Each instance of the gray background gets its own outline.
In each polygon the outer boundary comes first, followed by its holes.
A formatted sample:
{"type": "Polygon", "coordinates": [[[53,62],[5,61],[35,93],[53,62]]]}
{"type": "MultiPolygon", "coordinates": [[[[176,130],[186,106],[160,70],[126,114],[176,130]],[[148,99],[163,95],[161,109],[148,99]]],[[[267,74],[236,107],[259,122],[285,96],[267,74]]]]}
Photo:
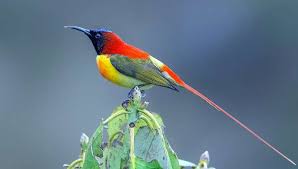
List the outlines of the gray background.
{"type": "MultiPolygon", "coordinates": [[[[64,29],[63,25],[77,25],[90,28],[105,27],[117,33],[128,42],[142,48],[169,65],[188,82],[194,87],[200,90],[256,131],[298,163],[298,126],[297,122],[298,96],[298,20],[298,2],[294,0],[240,0],[235,1],[217,0],[155,1],[51,0],[47,1],[27,0],[0,0],[0,104],[0,165],[2,169],[39,169],[59,169],[64,164],[76,159],[79,153],[79,139],[82,132],[91,134],[102,117],[107,117],[111,111],[125,99],[128,90],[112,85],[99,76],[95,62],[95,51],[86,37],[76,32],[64,29]]],[[[160,113],[164,119],[169,140],[179,157],[196,163],[202,151],[209,150],[211,157],[211,164],[219,169],[285,168],[296,168],[290,164],[251,136],[222,114],[191,94],[183,90],[179,93],[161,88],[155,88],[147,92],[147,99],[151,104],[149,109],[160,113]]]]}

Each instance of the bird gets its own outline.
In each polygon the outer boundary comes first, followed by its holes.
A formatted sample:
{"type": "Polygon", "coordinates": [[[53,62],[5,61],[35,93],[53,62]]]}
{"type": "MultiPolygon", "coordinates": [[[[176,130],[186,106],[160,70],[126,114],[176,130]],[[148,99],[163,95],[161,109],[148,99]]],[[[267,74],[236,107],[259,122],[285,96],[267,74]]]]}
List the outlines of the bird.
{"type": "Polygon", "coordinates": [[[147,52],[132,45],[126,42],[115,33],[108,29],[103,28],[93,29],[88,29],[77,26],[64,26],[67,28],[79,31],[85,34],[90,39],[97,54],[96,61],[98,69],[101,75],[106,79],[117,85],[131,89],[137,86],[138,87],[143,90],[147,90],[155,86],[163,87],[177,91],[182,87],[202,99],[232,120],[249,133],[282,157],[294,165],[297,164],[289,158],[247,126],[231,114],[226,111],[200,92],[189,85],[168,66],[147,52]]]}

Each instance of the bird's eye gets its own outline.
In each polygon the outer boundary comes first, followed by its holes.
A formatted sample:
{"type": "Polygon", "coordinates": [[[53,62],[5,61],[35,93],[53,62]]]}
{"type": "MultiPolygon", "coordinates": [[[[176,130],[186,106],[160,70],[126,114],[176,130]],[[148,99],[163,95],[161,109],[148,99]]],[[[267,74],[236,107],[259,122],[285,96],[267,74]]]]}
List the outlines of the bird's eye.
{"type": "Polygon", "coordinates": [[[98,39],[102,36],[99,34],[97,34],[94,36],[98,39]]]}

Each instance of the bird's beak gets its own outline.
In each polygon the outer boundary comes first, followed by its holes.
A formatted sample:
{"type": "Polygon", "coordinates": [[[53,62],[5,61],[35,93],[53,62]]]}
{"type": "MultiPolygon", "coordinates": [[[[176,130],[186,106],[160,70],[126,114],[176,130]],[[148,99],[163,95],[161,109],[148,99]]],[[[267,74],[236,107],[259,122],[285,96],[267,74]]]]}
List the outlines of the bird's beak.
{"type": "Polygon", "coordinates": [[[81,28],[83,27],[73,26],[64,26],[64,28],[67,28],[76,30],[82,32],[90,38],[92,37],[92,36],[89,29],[81,28]]]}

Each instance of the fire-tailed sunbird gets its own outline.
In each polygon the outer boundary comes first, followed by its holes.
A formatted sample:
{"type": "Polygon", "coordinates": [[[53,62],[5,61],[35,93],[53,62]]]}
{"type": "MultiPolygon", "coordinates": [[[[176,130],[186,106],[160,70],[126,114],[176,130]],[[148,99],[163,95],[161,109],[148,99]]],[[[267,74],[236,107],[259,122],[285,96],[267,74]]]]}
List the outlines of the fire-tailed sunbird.
{"type": "Polygon", "coordinates": [[[156,86],[164,87],[178,91],[178,87],[182,87],[201,98],[219,111],[223,113],[263,143],[287,160],[293,164],[296,165],[293,161],[286,156],[244,124],[197,90],[193,88],[185,82],[171,69],[165,64],[152,56],[148,53],[122,40],[118,35],[111,31],[106,29],[87,29],[76,26],[65,26],[66,28],[70,28],[82,32],[89,37],[97,53],[96,61],[100,74],[105,78],[113,83],[123,87],[130,88],[137,86],[143,89],[147,89],[156,86]]]}

